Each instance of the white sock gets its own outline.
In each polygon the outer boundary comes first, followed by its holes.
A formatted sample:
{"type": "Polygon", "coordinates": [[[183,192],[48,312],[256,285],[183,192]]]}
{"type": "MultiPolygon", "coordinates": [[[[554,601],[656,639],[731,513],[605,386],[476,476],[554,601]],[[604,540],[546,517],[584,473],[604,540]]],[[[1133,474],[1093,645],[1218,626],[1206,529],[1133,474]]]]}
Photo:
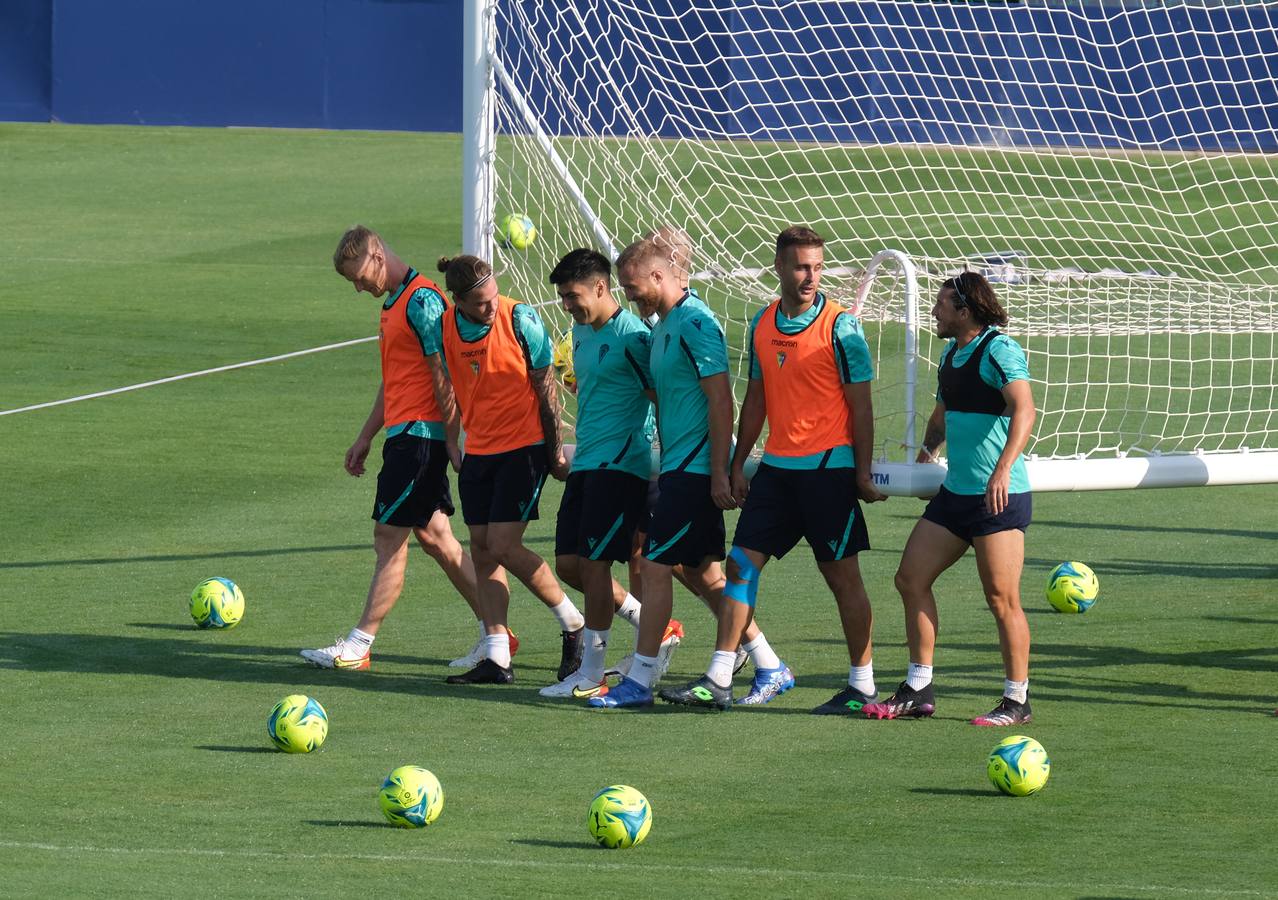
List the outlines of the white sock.
{"type": "Polygon", "coordinates": [[[593,683],[599,683],[603,678],[607,646],[610,634],[610,629],[602,630],[594,630],[586,628],[583,635],[584,639],[582,661],[576,676],[586,679],[593,683]]]}
{"type": "Polygon", "coordinates": [[[933,674],[933,667],[929,665],[921,665],[910,661],[907,672],[906,681],[908,686],[914,690],[920,690],[928,685],[932,682],[933,674]]]}
{"type": "Polygon", "coordinates": [[[511,657],[508,631],[495,635],[486,635],[484,639],[484,653],[486,658],[490,659],[495,663],[503,668],[509,668],[511,664],[511,657]]]}
{"type": "Polygon", "coordinates": [[[628,593],[625,600],[621,606],[616,609],[616,615],[629,623],[637,630],[640,624],[641,604],[634,596],[628,593]]]}
{"type": "Polygon", "coordinates": [[[874,678],[872,661],[864,666],[851,666],[848,681],[849,685],[863,694],[872,697],[876,696],[876,688],[874,678]]]}
{"type": "Polygon", "coordinates": [[[560,603],[551,610],[560,624],[561,630],[572,632],[583,628],[585,623],[584,617],[569,597],[564,595],[560,603]]]}
{"type": "Polygon", "coordinates": [[[1003,695],[1012,699],[1020,703],[1026,703],[1029,681],[1027,680],[1018,682],[1005,679],[1005,685],[1003,695]]]}
{"type": "Polygon", "coordinates": [[[729,687],[732,682],[732,674],[736,655],[735,651],[720,651],[716,650],[713,654],[711,662],[706,674],[708,678],[720,687],[729,687]]]}
{"type": "Polygon", "coordinates": [[[346,642],[355,648],[364,651],[368,651],[376,636],[365,632],[357,627],[350,630],[346,642]]]}
{"type": "Polygon", "coordinates": [[[658,661],[656,657],[652,657],[636,654],[627,677],[645,687],[650,688],[656,674],[658,661]]]}
{"type": "MultiPolygon", "coordinates": [[[[761,669],[774,669],[780,667],[781,661],[772,649],[764,635],[761,632],[757,638],[747,643],[742,643],[742,649],[746,650],[755,666],[756,670],[761,669]]],[[[729,668],[729,676],[732,668],[729,668]]]]}

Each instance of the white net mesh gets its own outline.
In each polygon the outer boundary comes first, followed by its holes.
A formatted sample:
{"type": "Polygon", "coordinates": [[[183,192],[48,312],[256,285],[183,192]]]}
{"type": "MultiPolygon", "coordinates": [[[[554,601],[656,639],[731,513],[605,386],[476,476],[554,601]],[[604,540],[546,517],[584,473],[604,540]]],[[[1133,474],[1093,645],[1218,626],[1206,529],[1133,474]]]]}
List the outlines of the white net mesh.
{"type": "MultiPolygon", "coordinates": [[[[923,325],[940,280],[966,265],[995,279],[1012,320],[1009,330],[1028,350],[1040,417],[1030,452],[1051,457],[1278,448],[1278,66],[1278,3],[1038,3],[996,5],[795,0],[745,4],[716,0],[499,0],[496,5],[497,216],[519,211],[536,221],[541,236],[527,251],[497,250],[503,291],[544,305],[547,321],[566,327],[545,277],[562,253],[580,245],[615,251],[659,224],[683,227],[694,241],[693,282],[725,321],[741,381],[745,324],[776,289],[771,267],[775,234],[790,224],[810,224],[827,237],[826,292],[851,305],[862,266],[882,247],[901,249],[918,265],[923,325]]],[[[879,276],[861,312],[879,373],[875,399],[880,452],[905,458],[904,295],[895,276],[879,276]]],[[[924,326],[921,335],[917,417],[930,413],[940,346],[924,326]]]]}

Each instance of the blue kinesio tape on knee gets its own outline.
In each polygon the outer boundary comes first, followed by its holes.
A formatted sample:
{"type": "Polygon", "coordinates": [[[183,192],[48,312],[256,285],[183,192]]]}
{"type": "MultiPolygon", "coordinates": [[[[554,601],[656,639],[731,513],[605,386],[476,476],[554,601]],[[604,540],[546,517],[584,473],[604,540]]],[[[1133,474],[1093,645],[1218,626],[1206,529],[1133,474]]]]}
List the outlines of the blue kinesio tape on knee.
{"type": "Polygon", "coordinates": [[[723,592],[723,597],[751,607],[755,605],[757,593],[759,571],[739,548],[733,546],[729,554],[729,559],[736,563],[738,570],[737,577],[744,582],[728,579],[723,592]]]}

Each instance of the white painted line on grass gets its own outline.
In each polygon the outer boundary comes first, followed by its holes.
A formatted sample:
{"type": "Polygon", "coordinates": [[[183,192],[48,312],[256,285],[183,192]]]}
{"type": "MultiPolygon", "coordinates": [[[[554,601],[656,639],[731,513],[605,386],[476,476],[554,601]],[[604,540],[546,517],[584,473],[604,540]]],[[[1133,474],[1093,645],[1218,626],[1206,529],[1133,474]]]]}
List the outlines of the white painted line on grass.
{"type": "Polygon", "coordinates": [[[69,398],[0,411],[0,416],[15,414],[63,405],[112,395],[183,380],[287,359],[345,347],[377,340],[377,336],[366,337],[292,352],[173,376],[69,398]]]}
{"type": "Polygon", "coordinates": [[[390,854],[349,853],[336,852],[316,854],[239,849],[222,849],[187,847],[161,848],[129,848],[0,840],[0,848],[61,853],[90,853],[126,856],[143,855],[328,861],[336,859],[376,862],[417,863],[538,869],[543,868],[642,873],[714,874],[735,878],[758,876],[848,880],[870,883],[884,882],[943,887],[980,887],[1039,890],[1045,889],[1111,893],[1146,893],[1163,896],[1267,896],[1260,890],[1237,890],[1160,885],[1112,884],[1001,879],[930,877],[874,872],[785,869],[774,867],[652,864],[644,860],[633,865],[608,861],[586,862],[558,859],[531,859],[456,857],[404,853],[390,854]]]}

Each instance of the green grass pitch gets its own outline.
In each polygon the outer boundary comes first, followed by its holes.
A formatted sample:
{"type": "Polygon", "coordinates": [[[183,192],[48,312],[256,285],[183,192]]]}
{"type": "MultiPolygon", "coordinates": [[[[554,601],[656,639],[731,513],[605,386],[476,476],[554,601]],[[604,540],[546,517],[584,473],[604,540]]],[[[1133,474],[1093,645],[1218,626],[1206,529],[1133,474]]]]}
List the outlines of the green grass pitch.
{"type": "MultiPolygon", "coordinates": [[[[1278,730],[1278,486],[1037,496],[1023,589],[1034,638],[1032,735],[1047,747],[1054,773],[1041,795],[1005,799],[986,782],[985,756],[1007,729],[973,729],[965,719],[990,707],[1002,688],[998,649],[970,556],[942,579],[937,719],[920,722],[832,721],[807,714],[843,683],[847,664],[831,602],[803,548],[765,571],[759,618],[800,685],[766,708],[712,716],[659,707],[649,714],[603,714],[537,697],[558,659],[554,621],[520,588],[512,616],[522,641],[512,689],[446,687],[444,662],[471,646],[474,627],[464,606],[420,551],[412,556],[405,595],[377,640],[372,673],[341,674],[304,667],[297,649],[324,644],[354,623],[370,574],[372,478],[347,478],[340,460],[373,401],[378,361],[370,344],[0,419],[5,471],[0,484],[0,893],[7,897],[423,894],[431,896],[1251,897],[1278,891],[1275,736],[1278,730]],[[655,814],[646,844],[629,852],[597,849],[584,830],[587,805],[597,788],[621,781],[646,792],[655,814]],[[440,822],[418,833],[387,827],[375,804],[380,779],[405,762],[433,769],[448,797],[440,822]],[[316,696],[332,717],[323,750],[297,757],[270,750],[263,723],[272,704],[293,691],[316,696]],[[227,633],[197,632],[184,609],[191,587],[212,574],[236,579],[249,600],[244,623],[227,633]],[[1050,567],[1072,557],[1097,569],[1103,596],[1084,617],[1052,614],[1041,594],[1050,567]]],[[[357,220],[373,225],[419,267],[458,247],[460,146],[456,136],[0,125],[0,410],[373,334],[378,306],[350,291],[328,262],[338,234],[357,220]]],[[[891,690],[907,663],[892,572],[921,503],[897,498],[867,510],[874,549],[862,561],[875,611],[879,687],[891,690]]],[[[681,595],[675,609],[689,629],[671,678],[695,676],[709,659],[713,623],[700,605],[681,595]]],[[[549,486],[530,545],[549,554],[558,487],[549,486]]]]}

